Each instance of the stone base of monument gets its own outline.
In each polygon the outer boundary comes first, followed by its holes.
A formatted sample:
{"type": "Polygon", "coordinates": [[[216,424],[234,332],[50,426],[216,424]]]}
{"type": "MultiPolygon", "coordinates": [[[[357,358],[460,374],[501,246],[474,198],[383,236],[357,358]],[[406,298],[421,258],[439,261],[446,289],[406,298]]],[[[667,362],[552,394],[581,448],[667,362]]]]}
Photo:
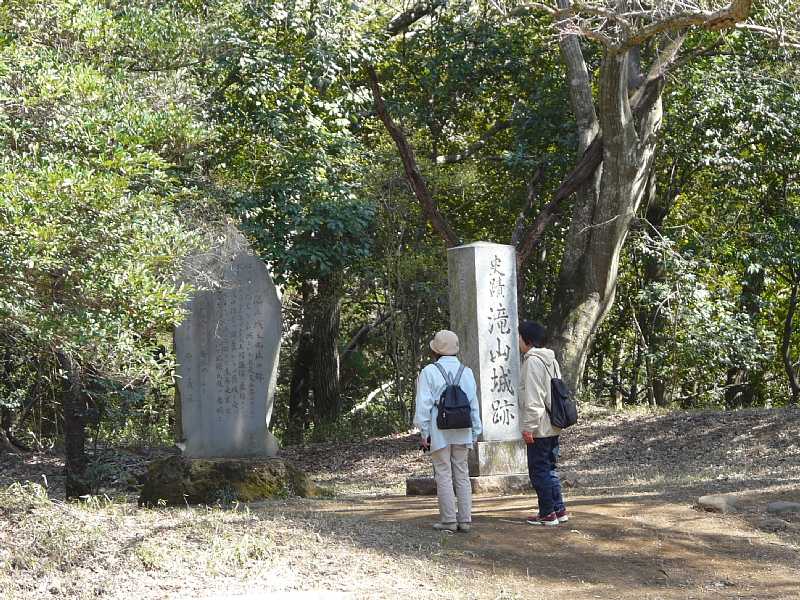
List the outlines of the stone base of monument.
{"type": "Polygon", "coordinates": [[[281,459],[239,459],[223,458],[219,459],[193,458],[178,455],[174,455],[151,462],[139,499],[139,506],[230,503],[234,501],[247,502],[291,495],[310,497],[322,495],[324,491],[317,486],[300,470],[281,459]]]}
{"type": "MultiPolygon", "coordinates": [[[[515,494],[531,491],[530,481],[527,474],[506,474],[475,477],[470,477],[473,494],[478,495],[492,495],[515,494]]],[[[406,495],[436,495],[436,485],[433,477],[415,477],[406,479],[406,495]]]]}
{"type": "Polygon", "coordinates": [[[524,442],[517,440],[511,441],[481,441],[474,443],[468,459],[470,476],[477,477],[512,474],[527,473],[527,451],[524,442]]]}
{"type": "MultiPolygon", "coordinates": [[[[509,441],[482,441],[474,443],[472,449],[469,453],[468,462],[471,485],[474,494],[509,494],[530,491],[531,487],[527,469],[527,453],[525,444],[519,439],[509,441]]],[[[433,477],[418,477],[406,479],[406,495],[435,495],[437,490],[433,477]]]]}

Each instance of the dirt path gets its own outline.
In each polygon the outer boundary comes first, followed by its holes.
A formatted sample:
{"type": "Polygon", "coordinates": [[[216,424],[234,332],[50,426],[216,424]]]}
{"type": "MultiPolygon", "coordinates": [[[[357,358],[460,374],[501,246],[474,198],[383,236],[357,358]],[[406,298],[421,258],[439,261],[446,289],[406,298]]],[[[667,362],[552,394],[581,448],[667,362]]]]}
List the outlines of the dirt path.
{"type": "Polygon", "coordinates": [[[800,598],[800,552],[771,535],[752,528],[737,517],[700,512],[687,505],[666,504],[658,495],[631,495],[605,499],[585,496],[570,497],[571,521],[554,529],[536,528],[524,523],[533,499],[529,496],[475,498],[474,530],[468,534],[440,534],[429,529],[437,511],[434,498],[388,497],[341,503],[331,502],[318,507],[319,512],[346,522],[359,518],[379,530],[406,530],[408,538],[417,540],[423,555],[425,542],[433,538],[440,542],[441,550],[431,553],[437,562],[454,566],[466,576],[465,586],[458,597],[503,597],[495,587],[498,579],[508,596],[525,598],[682,599],[692,598],[781,599],[800,598]],[[487,589],[483,582],[494,581],[487,589]]]}
{"type": "MultiPolygon", "coordinates": [[[[800,410],[755,410],[730,412],[701,411],[664,414],[617,414],[600,412],[562,436],[563,467],[578,477],[580,483],[566,495],[574,520],[554,530],[540,530],[523,522],[536,499],[532,496],[475,499],[475,531],[442,539],[442,548],[427,551],[434,559],[458,564],[469,574],[472,597],[502,597],[583,598],[800,598],[800,514],[784,515],[779,520],[765,512],[768,503],[777,500],[800,501],[800,410]],[[699,496],[711,493],[735,493],[741,498],[737,515],[710,514],[692,508],[699,496]],[[487,584],[502,573],[497,587],[487,584]]],[[[342,448],[321,447],[298,449],[296,455],[314,476],[348,495],[368,494],[381,484],[389,494],[400,491],[406,475],[430,473],[429,462],[416,451],[416,438],[409,436],[342,448]]],[[[428,529],[436,515],[435,500],[389,496],[326,507],[339,517],[356,516],[383,530],[391,523],[406,529],[425,551],[425,541],[442,537],[428,529]]]]}
{"type": "Polygon", "coordinates": [[[140,510],[135,503],[135,480],[151,455],[110,450],[105,456],[111,501],[99,497],[86,504],[63,503],[63,462],[59,455],[0,456],[0,600],[66,599],[75,600],[232,600],[276,598],[558,600],[623,599],[751,599],[800,600],[800,512],[774,517],[765,512],[769,501],[800,501],[800,409],[769,411],[678,413],[662,415],[601,415],[583,422],[563,439],[564,468],[576,475],[579,484],[565,492],[573,520],[554,529],[534,528],[523,521],[535,502],[534,495],[475,498],[473,532],[445,535],[429,528],[437,515],[435,499],[402,496],[406,476],[430,473],[430,461],[417,450],[416,437],[405,433],[369,441],[285,449],[283,453],[336,495],[329,499],[283,499],[247,505],[140,510]],[[736,493],[740,500],[736,515],[702,513],[692,507],[699,496],[710,493],[736,493]],[[48,482],[48,492],[17,482],[48,482]]]}

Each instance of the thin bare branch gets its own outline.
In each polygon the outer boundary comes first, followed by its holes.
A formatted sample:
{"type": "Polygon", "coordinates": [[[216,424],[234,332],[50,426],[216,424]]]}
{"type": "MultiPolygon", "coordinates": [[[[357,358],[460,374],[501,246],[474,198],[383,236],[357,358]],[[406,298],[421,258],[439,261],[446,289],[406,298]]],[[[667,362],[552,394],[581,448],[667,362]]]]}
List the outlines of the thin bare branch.
{"type": "Polygon", "coordinates": [[[421,19],[431,14],[438,8],[446,5],[446,0],[432,0],[428,2],[420,1],[409,9],[397,15],[391,19],[386,28],[386,32],[391,36],[394,36],[404,32],[412,25],[421,19]]]}
{"type": "Polygon", "coordinates": [[[438,208],[419,169],[414,152],[404,132],[393,120],[387,110],[383,99],[377,74],[373,66],[369,65],[367,69],[376,113],[383,123],[395,143],[403,163],[406,175],[413,190],[429,223],[442,238],[449,248],[459,244],[458,237],[438,208]]]}
{"type": "Polygon", "coordinates": [[[624,15],[621,15],[614,10],[599,6],[585,4],[581,2],[572,2],[570,6],[560,6],[556,7],[545,3],[537,2],[533,2],[520,5],[512,9],[507,13],[509,17],[515,17],[522,16],[536,12],[543,12],[552,16],[558,19],[576,16],[580,14],[597,17],[624,24],[629,25],[624,15]]]}
{"type": "Polygon", "coordinates": [[[734,0],[726,7],[716,11],[679,12],[668,17],[654,22],[638,30],[624,40],[618,49],[623,51],[642,44],[648,40],[662,33],[674,31],[682,31],[692,27],[700,27],[711,31],[731,28],[744,21],[749,17],[752,7],[752,0],[734,0]]]}
{"type": "Polygon", "coordinates": [[[497,120],[481,137],[480,139],[468,146],[463,151],[447,155],[435,156],[435,162],[440,165],[451,164],[461,162],[472,156],[480,150],[499,132],[511,127],[512,120],[497,120]]]}
{"type": "Polygon", "coordinates": [[[779,46],[800,49],[800,35],[796,32],[789,32],[785,30],[767,27],[749,23],[738,23],[735,29],[753,32],[767,37],[775,41],[779,46]]]}
{"type": "Polygon", "coordinates": [[[562,36],[575,35],[596,41],[612,51],[625,51],[643,44],[654,37],[671,32],[682,32],[695,27],[712,31],[735,28],[744,29],[770,36],[781,44],[791,46],[800,45],[800,40],[787,34],[783,29],[746,22],[752,11],[753,0],[730,0],[721,6],[719,2],[706,2],[699,0],[666,0],[650,3],[637,2],[636,10],[623,10],[615,0],[597,0],[590,2],[556,0],[552,3],[540,2],[525,3],[505,13],[510,17],[517,17],[538,12],[551,16],[562,36]]]}

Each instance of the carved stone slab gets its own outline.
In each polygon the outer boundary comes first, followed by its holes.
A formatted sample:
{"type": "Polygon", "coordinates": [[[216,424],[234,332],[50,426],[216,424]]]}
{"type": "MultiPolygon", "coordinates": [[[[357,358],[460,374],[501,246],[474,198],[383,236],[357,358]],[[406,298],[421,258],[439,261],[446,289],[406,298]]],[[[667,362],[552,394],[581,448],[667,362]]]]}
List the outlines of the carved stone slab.
{"type": "Polygon", "coordinates": [[[214,288],[195,293],[188,306],[189,314],[175,332],[175,346],[178,365],[176,369],[179,396],[178,427],[179,445],[187,457],[268,457],[277,455],[277,442],[267,429],[272,410],[281,338],[281,302],[278,292],[262,260],[250,254],[246,241],[234,227],[225,231],[225,241],[213,253],[192,258],[187,263],[188,279],[210,281],[214,288]]]}

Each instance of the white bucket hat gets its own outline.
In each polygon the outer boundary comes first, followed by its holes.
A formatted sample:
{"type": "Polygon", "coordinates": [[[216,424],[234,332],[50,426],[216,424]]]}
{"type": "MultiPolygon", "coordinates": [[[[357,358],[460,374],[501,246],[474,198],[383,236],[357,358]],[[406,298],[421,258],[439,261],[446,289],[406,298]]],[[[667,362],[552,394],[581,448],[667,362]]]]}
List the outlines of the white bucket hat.
{"type": "Polygon", "coordinates": [[[454,332],[447,330],[439,330],[429,344],[432,351],[440,355],[445,356],[456,355],[459,351],[459,341],[458,337],[454,332]]]}

